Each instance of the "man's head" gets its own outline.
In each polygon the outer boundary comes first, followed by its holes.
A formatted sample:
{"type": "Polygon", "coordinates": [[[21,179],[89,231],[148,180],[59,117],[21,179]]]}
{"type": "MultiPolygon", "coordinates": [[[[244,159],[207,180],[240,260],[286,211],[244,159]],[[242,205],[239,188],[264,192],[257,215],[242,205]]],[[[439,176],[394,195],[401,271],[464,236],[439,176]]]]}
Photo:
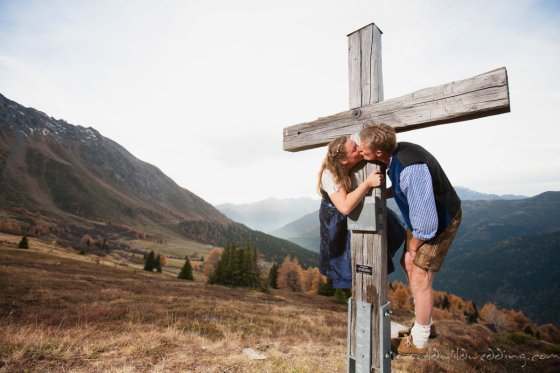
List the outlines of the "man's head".
{"type": "Polygon", "coordinates": [[[388,164],[392,154],[396,148],[396,133],[394,127],[381,123],[379,124],[373,124],[364,128],[359,134],[360,140],[360,151],[365,160],[371,161],[372,160],[378,160],[386,164],[388,164]]]}

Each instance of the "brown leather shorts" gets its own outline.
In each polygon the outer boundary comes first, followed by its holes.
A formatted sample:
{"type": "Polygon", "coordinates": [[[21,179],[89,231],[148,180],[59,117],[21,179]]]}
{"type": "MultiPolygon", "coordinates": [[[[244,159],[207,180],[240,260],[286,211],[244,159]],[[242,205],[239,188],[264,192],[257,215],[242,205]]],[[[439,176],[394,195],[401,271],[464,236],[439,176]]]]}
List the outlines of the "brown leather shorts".
{"type": "MultiPolygon", "coordinates": [[[[462,211],[460,208],[459,210],[446,229],[438,235],[420,246],[413,261],[415,265],[427,271],[438,272],[440,269],[452,243],[461,222],[462,215],[462,211]]],[[[411,231],[407,231],[407,237],[411,236],[411,231]]]]}

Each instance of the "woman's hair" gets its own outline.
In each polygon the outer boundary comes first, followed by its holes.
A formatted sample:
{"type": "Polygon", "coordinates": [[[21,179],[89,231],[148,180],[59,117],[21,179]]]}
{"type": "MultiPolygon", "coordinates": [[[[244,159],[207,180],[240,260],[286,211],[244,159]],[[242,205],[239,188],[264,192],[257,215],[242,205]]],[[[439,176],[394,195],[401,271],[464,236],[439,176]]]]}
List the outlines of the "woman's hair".
{"type": "Polygon", "coordinates": [[[368,147],[371,151],[380,150],[391,155],[396,148],[396,132],[394,128],[384,123],[373,124],[373,122],[369,122],[364,129],[362,129],[359,135],[361,142],[368,147]]]}
{"type": "Polygon", "coordinates": [[[345,136],[341,136],[333,140],[329,143],[327,148],[328,150],[320,168],[318,175],[318,185],[317,189],[320,195],[321,194],[322,186],[322,174],[325,169],[329,170],[333,175],[335,184],[343,188],[347,191],[350,191],[351,187],[351,181],[349,176],[345,172],[342,162],[346,157],[346,143],[349,137],[345,136]]]}

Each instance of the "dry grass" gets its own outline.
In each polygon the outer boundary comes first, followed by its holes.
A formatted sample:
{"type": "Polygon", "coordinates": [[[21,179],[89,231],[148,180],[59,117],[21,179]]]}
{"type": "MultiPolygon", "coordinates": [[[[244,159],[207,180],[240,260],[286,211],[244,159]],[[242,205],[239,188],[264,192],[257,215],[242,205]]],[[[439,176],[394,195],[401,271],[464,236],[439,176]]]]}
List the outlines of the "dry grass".
{"type": "Polygon", "coordinates": [[[139,371],[236,372],[276,372],[345,371],[345,307],[333,303],[326,298],[273,291],[269,294],[182,281],[163,274],[152,274],[132,268],[124,268],[101,264],[70,252],[59,252],[57,248],[36,249],[32,240],[30,250],[20,250],[5,242],[0,249],[0,289],[3,294],[0,303],[0,371],[73,371],[77,372],[108,371],[126,372],[139,371]],[[246,346],[262,352],[268,357],[261,361],[249,361],[242,352],[246,346]]]}
{"type": "MultiPolygon", "coordinates": [[[[136,264],[118,265],[111,256],[100,259],[96,257],[77,255],[74,251],[31,240],[29,250],[15,249],[20,237],[1,236],[0,242],[0,372],[28,371],[121,372],[346,372],[346,307],[324,297],[281,291],[268,293],[206,285],[202,282],[182,281],[167,273],[159,274],[143,272],[136,264]],[[265,360],[249,360],[243,353],[243,348],[251,348],[267,355],[265,360]]],[[[479,325],[467,325],[458,321],[439,321],[440,338],[430,342],[431,356],[423,359],[397,357],[392,364],[394,372],[473,372],[516,371],[520,366],[520,361],[482,361],[478,359],[463,359],[452,355],[457,348],[464,348],[470,356],[498,346],[531,354],[543,347],[535,341],[519,347],[505,336],[496,335],[479,325]]],[[[549,359],[537,365],[533,363],[528,371],[557,369],[559,360],[549,359]]],[[[410,316],[408,311],[394,310],[404,320],[410,316]]]]}

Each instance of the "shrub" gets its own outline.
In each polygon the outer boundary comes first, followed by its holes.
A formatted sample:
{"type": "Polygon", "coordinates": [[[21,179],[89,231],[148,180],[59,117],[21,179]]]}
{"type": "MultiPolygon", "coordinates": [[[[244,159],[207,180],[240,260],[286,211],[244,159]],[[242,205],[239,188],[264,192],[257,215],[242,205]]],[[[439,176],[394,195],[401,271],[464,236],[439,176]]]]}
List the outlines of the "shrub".
{"type": "Polygon", "coordinates": [[[20,241],[18,245],[18,248],[25,249],[29,249],[29,247],[28,240],[26,236],[23,236],[20,241]]]}
{"type": "Polygon", "coordinates": [[[339,288],[335,290],[333,297],[333,299],[336,303],[347,304],[349,298],[348,291],[345,290],[347,289],[341,289],[339,288]]]}
{"type": "Polygon", "coordinates": [[[530,335],[523,333],[519,332],[509,333],[508,337],[512,342],[518,345],[524,344],[533,339],[534,339],[534,337],[530,335]]]}
{"type": "Polygon", "coordinates": [[[560,355],[560,345],[552,345],[547,347],[546,347],[544,351],[545,354],[549,354],[560,355]]]}
{"type": "Polygon", "coordinates": [[[524,333],[529,335],[533,336],[534,334],[532,327],[530,325],[526,325],[524,329],[523,330],[524,333]]]}
{"type": "Polygon", "coordinates": [[[327,281],[320,284],[318,290],[318,295],[327,296],[333,296],[335,293],[335,289],[333,288],[333,284],[331,279],[327,277],[327,281]]]}

